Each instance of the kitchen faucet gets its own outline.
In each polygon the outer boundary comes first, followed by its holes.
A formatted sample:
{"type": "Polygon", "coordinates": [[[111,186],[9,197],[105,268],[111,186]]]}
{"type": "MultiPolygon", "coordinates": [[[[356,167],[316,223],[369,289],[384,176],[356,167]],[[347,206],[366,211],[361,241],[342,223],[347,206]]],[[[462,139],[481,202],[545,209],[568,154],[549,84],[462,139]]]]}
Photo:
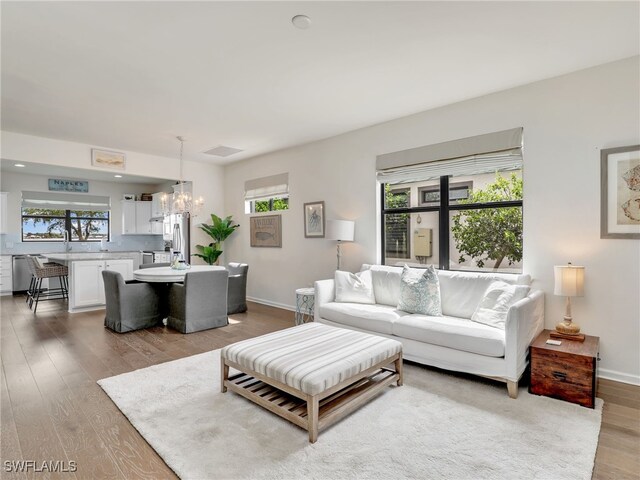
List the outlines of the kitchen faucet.
{"type": "Polygon", "coordinates": [[[69,241],[69,234],[67,230],[64,230],[64,242],[65,250],[66,252],[70,252],[72,249],[72,248],[69,241]]]}

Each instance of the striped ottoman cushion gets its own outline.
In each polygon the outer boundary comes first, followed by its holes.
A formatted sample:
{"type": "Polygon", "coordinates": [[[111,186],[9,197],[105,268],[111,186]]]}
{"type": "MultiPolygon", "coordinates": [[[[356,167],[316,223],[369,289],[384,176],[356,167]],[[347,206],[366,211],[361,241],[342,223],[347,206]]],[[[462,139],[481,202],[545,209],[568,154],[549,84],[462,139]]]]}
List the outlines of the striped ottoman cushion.
{"type": "Polygon", "coordinates": [[[369,334],[329,326],[317,323],[305,324],[229,345],[223,348],[221,352],[222,358],[311,395],[320,393],[394,355],[402,351],[402,344],[398,341],[369,334]]]}

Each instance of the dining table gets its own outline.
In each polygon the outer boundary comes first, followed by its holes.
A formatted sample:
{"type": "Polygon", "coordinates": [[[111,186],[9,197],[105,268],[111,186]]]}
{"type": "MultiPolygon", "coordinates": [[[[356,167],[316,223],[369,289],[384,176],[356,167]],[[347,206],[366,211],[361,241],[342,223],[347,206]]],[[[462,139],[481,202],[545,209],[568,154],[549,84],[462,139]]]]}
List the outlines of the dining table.
{"type": "Polygon", "coordinates": [[[187,273],[196,272],[200,272],[220,270],[225,270],[225,267],[212,265],[193,265],[185,269],[174,269],[170,267],[156,267],[134,270],[133,275],[134,279],[142,282],[157,283],[170,283],[183,282],[187,273]]]}

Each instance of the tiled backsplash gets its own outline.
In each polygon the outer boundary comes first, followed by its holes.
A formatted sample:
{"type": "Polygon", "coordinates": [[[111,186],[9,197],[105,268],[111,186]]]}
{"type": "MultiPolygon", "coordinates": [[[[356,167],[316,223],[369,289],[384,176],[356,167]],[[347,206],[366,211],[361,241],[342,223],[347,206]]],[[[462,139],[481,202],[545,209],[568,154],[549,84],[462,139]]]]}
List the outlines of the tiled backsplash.
{"type": "MultiPolygon", "coordinates": [[[[64,252],[65,248],[63,243],[53,242],[21,242],[21,238],[20,234],[2,234],[0,237],[0,250],[3,255],[10,255],[44,253],[64,252]]],[[[106,243],[108,251],[128,251],[151,250],[164,250],[164,244],[162,236],[156,235],[112,235],[111,241],[106,243]]],[[[72,252],[80,253],[83,252],[96,252],[100,250],[100,242],[71,242],[72,252]]]]}

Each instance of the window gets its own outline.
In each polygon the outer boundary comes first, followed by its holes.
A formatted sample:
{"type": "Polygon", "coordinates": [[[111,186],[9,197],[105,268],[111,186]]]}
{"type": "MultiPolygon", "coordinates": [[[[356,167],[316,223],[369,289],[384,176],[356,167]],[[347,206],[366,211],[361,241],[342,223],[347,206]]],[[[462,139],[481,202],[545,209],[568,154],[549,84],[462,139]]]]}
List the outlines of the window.
{"type": "Polygon", "coordinates": [[[60,210],[44,208],[22,208],[22,241],[26,242],[35,241],[64,241],[64,231],[68,232],[69,240],[75,242],[97,242],[103,239],[109,240],[109,211],[80,211],[60,210]]]}
{"type": "Polygon", "coordinates": [[[66,231],[69,241],[76,242],[97,242],[103,239],[110,240],[110,202],[109,197],[104,197],[43,192],[22,192],[22,241],[26,242],[41,241],[60,242],[64,241],[66,231]]]}
{"type": "Polygon", "coordinates": [[[246,202],[245,213],[253,213],[274,211],[287,210],[289,209],[289,201],[288,197],[272,197],[262,200],[251,200],[246,202]]]}
{"type": "MultiPolygon", "coordinates": [[[[410,258],[410,219],[408,213],[401,213],[399,214],[390,214],[385,217],[385,224],[386,240],[385,244],[387,257],[405,259],[410,258]]],[[[410,206],[410,188],[393,189],[388,184],[385,189],[385,204],[387,209],[402,208],[406,208],[410,206]]]]}
{"type": "Polygon", "coordinates": [[[377,162],[378,176],[381,186],[382,263],[390,265],[408,265],[435,264],[439,269],[489,271],[517,273],[522,272],[523,240],[522,155],[521,150],[522,128],[452,142],[379,156],[377,162]],[[452,157],[461,153],[468,153],[463,157],[452,157]],[[400,196],[408,200],[401,203],[400,196]],[[449,143],[455,144],[451,149],[449,143]]]}
{"type": "Polygon", "coordinates": [[[288,173],[275,175],[249,180],[245,182],[245,213],[249,214],[254,213],[287,210],[289,209],[289,198],[288,173]]]}
{"type": "MultiPolygon", "coordinates": [[[[473,185],[472,180],[467,182],[461,182],[450,184],[449,189],[449,201],[450,205],[459,203],[460,200],[465,200],[469,198],[469,195],[473,185]]],[[[440,189],[438,185],[431,186],[417,188],[421,206],[430,206],[439,205],[440,199],[440,189]]]]}

